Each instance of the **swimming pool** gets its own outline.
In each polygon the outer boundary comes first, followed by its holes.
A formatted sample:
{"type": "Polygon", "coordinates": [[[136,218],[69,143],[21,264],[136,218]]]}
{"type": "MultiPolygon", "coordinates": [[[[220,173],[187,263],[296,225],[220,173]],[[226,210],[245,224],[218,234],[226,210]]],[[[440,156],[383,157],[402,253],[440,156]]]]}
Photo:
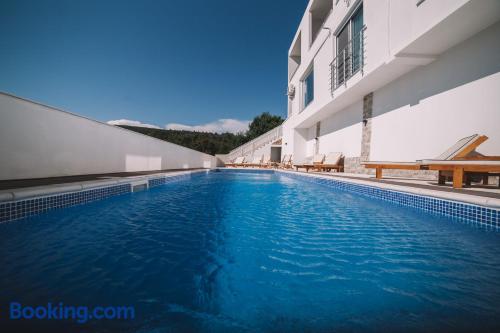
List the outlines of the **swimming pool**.
{"type": "Polygon", "coordinates": [[[83,305],[134,305],[137,318],[127,321],[90,321],[84,324],[65,321],[12,321],[0,316],[0,325],[23,325],[24,330],[38,324],[55,331],[109,331],[132,332],[196,331],[286,331],[477,330],[499,330],[500,324],[496,319],[500,314],[500,234],[416,210],[330,188],[277,173],[210,172],[156,187],[148,191],[126,194],[9,223],[0,224],[0,287],[2,311],[12,301],[33,305],[55,302],[83,305]]]}

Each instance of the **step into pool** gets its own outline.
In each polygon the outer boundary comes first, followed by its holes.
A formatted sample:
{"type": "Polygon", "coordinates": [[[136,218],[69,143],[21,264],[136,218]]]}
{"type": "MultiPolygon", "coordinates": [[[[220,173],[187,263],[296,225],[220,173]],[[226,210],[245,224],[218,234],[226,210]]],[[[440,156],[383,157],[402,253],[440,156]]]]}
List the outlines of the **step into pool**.
{"type": "Polygon", "coordinates": [[[12,222],[0,224],[0,327],[18,331],[85,332],[222,332],[441,331],[494,331],[500,328],[500,233],[425,212],[290,177],[284,173],[262,172],[209,172],[154,187],[147,191],[129,193],[12,222]],[[84,321],[47,319],[8,319],[8,309],[12,302],[33,306],[59,303],[88,306],[132,306],[135,310],[135,318],[84,321]]]}

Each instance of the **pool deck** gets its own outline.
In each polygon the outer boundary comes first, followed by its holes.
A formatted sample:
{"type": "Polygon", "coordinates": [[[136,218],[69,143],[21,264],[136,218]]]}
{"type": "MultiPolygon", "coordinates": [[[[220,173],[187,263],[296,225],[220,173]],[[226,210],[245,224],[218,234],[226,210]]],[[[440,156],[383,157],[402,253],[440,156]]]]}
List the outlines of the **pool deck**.
{"type": "Polygon", "coordinates": [[[95,181],[115,179],[122,179],[132,177],[144,176],[158,174],[165,174],[183,171],[192,171],[201,170],[203,169],[172,169],[166,170],[146,171],[130,172],[110,173],[94,174],[82,175],[68,176],[44,178],[28,179],[0,180],[0,191],[9,190],[13,190],[23,188],[44,186],[65,184],[72,183],[78,183],[90,181],[95,181]]]}
{"type": "MultiPolygon", "coordinates": [[[[460,201],[497,209],[500,209],[500,188],[496,185],[485,186],[473,184],[473,186],[461,189],[453,189],[450,183],[443,185],[438,185],[436,180],[428,179],[413,179],[397,177],[387,177],[380,180],[371,175],[330,172],[308,172],[288,170],[248,168],[241,168],[247,170],[276,170],[280,172],[299,174],[312,177],[331,178],[352,183],[367,185],[381,188],[450,200],[460,201]]],[[[56,193],[72,192],[91,188],[95,188],[127,183],[135,183],[163,175],[165,176],[195,172],[203,169],[184,169],[180,170],[169,170],[99,174],[33,179],[11,180],[0,181],[0,202],[13,201],[40,196],[49,195],[56,193]]],[[[232,170],[238,170],[238,168],[226,168],[232,170]]]]}

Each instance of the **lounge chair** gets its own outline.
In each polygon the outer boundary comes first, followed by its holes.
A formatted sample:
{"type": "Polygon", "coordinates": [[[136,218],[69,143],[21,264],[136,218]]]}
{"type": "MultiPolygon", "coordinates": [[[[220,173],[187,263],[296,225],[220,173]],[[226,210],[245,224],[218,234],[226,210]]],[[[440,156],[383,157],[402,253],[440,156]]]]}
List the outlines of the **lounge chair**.
{"type": "Polygon", "coordinates": [[[262,163],[263,157],[263,155],[259,155],[261,156],[255,156],[252,161],[253,162],[245,163],[244,166],[247,167],[260,167],[262,163]]]}
{"type": "Polygon", "coordinates": [[[281,161],[277,163],[276,167],[281,168],[283,167],[284,162],[288,155],[286,154],[282,156],[281,161]]]}
{"type": "Polygon", "coordinates": [[[318,168],[318,166],[322,164],[325,158],[325,154],[316,154],[312,157],[306,157],[306,158],[302,163],[294,165],[297,171],[301,168],[305,168],[308,173],[309,169],[313,169],[318,168]]]}
{"type": "MultiPolygon", "coordinates": [[[[496,161],[488,159],[484,160],[479,160],[475,159],[471,160],[454,160],[450,161],[432,160],[423,160],[422,163],[426,166],[428,170],[435,170],[439,172],[438,183],[442,185],[445,184],[446,178],[451,176],[453,180],[453,188],[462,188],[464,181],[466,185],[471,185],[471,176],[476,175],[483,177],[483,184],[488,185],[488,176],[500,176],[500,156],[498,156],[496,161]]],[[[489,159],[495,156],[488,156],[489,159]]]]}
{"type": "Polygon", "coordinates": [[[274,167],[272,166],[276,165],[276,162],[273,162],[270,155],[264,155],[263,161],[262,162],[260,166],[260,167],[265,168],[274,167]]]}
{"type": "Polygon", "coordinates": [[[343,164],[343,159],[344,157],[342,153],[338,152],[333,152],[328,154],[327,155],[322,164],[318,164],[317,167],[320,171],[330,171],[333,169],[337,171],[338,172],[342,172],[344,167],[343,164]]]}
{"type": "Polygon", "coordinates": [[[376,169],[376,178],[381,179],[383,169],[423,170],[435,170],[439,171],[439,183],[443,185],[447,177],[452,173],[454,188],[461,188],[463,181],[467,174],[480,173],[484,176],[489,173],[495,173],[499,171],[500,156],[485,156],[475,151],[478,146],[488,139],[487,136],[475,134],[462,139],[443,153],[434,159],[420,160],[413,162],[375,162],[373,161],[361,163],[367,168],[372,168],[376,169]]]}
{"type": "Polygon", "coordinates": [[[293,164],[293,165],[298,172],[299,168],[309,168],[313,163],[313,156],[308,156],[296,164],[293,164]]]}
{"type": "Polygon", "coordinates": [[[292,169],[293,167],[293,155],[291,154],[287,157],[289,158],[285,161],[284,168],[287,169],[292,169]]]}
{"type": "Polygon", "coordinates": [[[285,154],[282,159],[280,163],[276,166],[279,168],[285,169],[293,167],[292,166],[292,157],[291,153],[290,155],[285,154]]]}
{"type": "Polygon", "coordinates": [[[233,161],[225,164],[226,167],[233,167],[242,166],[245,161],[245,157],[239,156],[241,157],[238,157],[233,161]]]}

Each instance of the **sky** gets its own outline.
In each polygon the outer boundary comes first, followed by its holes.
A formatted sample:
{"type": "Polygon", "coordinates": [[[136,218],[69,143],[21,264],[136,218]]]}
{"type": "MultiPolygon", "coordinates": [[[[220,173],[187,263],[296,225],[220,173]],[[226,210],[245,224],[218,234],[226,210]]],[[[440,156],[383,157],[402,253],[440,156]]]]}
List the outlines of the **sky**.
{"type": "Polygon", "coordinates": [[[287,52],[307,4],[308,0],[156,0],[120,1],[70,0],[65,1],[39,0],[0,0],[0,91],[9,93],[101,121],[116,124],[130,123],[142,126],[220,132],[224,131],[235,132],[246,130],[250,120],[265,111],[286,117],[287,52]]]}

